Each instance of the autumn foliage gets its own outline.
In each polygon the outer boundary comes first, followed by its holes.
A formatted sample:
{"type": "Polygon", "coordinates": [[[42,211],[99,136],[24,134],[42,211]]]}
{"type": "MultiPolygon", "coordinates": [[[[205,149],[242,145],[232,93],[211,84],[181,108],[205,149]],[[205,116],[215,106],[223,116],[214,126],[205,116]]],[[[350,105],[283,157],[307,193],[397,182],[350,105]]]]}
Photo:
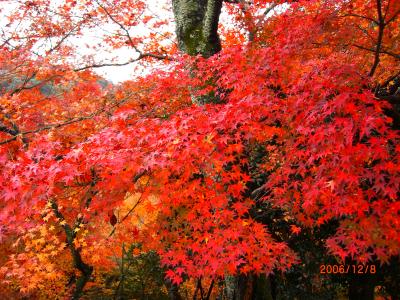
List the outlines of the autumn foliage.
{"type": "Polygon", "coordinates": [[[400,153],[399,116],[400,2],[387,0],[378,1],[226,1],[220,28],[222,51],[208,58],[180,53],[173,41],[173,17],[157,18],[143,1],[62,1],[56,5],[48,1],[25,1],[0,5],[8,16],[0,41],[0,233],[2,258],[0,295],[11,298],[26,296],[30,299],[79,297],[105,284],[104,277],[118,267],[118,258],[136,258],[147,253],[158,253],[167,286],[183,285],[196,297],[202,280],[210,286],[210,298],[223,290],[221,285],[213,290],[214,282],[226,283],[231,276],[282,275],[305,263],[303,253],[296,245],[311,240],[324,250],[324,258],[338,263],[389,265],[400,253],[400,153]],[[108,82],[93,71],[108,65],[120,65],[134,62],[138,69],[148,71],[119,85],[108,82]],[[68,41],[102,29],[99,44],[89,46],[89,55],[80,54],[78,45],[68,41]],[[123,47],[131,49],[132,57],[121,61],[96,61],[95,51],[117,51],[123,47]],[[214,99],[202,105],[194,101],[202,96],[214,99]],[[279,217],[270,217],[271,212],[279,212],[279,217]]]}

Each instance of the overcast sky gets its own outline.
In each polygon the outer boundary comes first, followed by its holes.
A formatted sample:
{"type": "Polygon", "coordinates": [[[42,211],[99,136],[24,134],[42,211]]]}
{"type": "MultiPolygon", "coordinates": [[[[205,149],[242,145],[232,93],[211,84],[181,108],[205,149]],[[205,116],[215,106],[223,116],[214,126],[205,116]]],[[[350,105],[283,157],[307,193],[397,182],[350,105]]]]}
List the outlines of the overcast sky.
{"type": "MultiPolygon", "coordinates": [[[[94,50],[89,48],[100,42],[105,29],[110,32],[114,32],[118,25],[111,22],[111,25],[102,26],[102,29],[94,30],[86,30],[83,37],[70,37],[66,43],[76,46],[78,56],[92,55],[94,50]]],[[[139,74],[150,71],[142,67],[137,63],[133,63],[125,66],[105,67],[94,69],[94,71],[109,80],[115,83],[135,78],[139,74]]],[[[137,53],[130,47],[118,49],[105,49],[101,51],[97,49],[94,53],[94,62],[99,63],[104,63],[111,62],[122,63],[134,58],[137,53]]],[[[151,0],[146,2],[148,9],[148,13],[153,15],[154,18],[161,17],[173,18],[171,0],[151,0]]],[[[22,1],[10,1],[0,0],[0,28],[10,32],[15,29],[7,25],[8,21],[7,16],[18,7],[17,3],[22,1]]],[[[151,32],[150,28],[141,25],[130,28],[130,35],[133,37],[140,35],[147,34],[151,32]]],[[[34,49],[38,53],[42,53],[46,50],[40,42],[41,48],[34,49]]],[[[52,4],[56,6],[65,1],[62,0],[52,0],[52,4]]],[[[173,32],[175,27],[171,21],[171,25],[166,30],[173,32]]],[[[18,24],[20,29],[24,25],[18,24]]],[[[48,44],[48,48],[52,47],[48,44]]]]}
{"type": "MultiPolygon", "coordinates": [[[[78,56],[83,56],[95,53],[94,58],[94,63],[106,63],[112,61],[118,63],[123,63],[135,57],[135,51],[131,48],[100,50],[93,51],[90,47],[95,45],[101,41],[101,37],[104,33],[104,29],[110,32],[113,32],[120,27],[111,21],[110,25],[102,26],[102,29],[86,31],[83,37],[76,38],[72,37],[67,41],[76,47],[78,56]]],[[[121,66],[97,68],[93,70],[106,79],[116,83],[135,78],[136,76],[151,71],[137,63],[133,63],[125,66],[121,66]]],[[[148,10],[147,14],[151,14],[155,18],[168,18],[171,20],[170,25],[164,28],[165,31],[174,32],[174,26],[171,0],[150,0],[145,2],[148,10]]],[[[13,10],[16,6],[11,4],[20,1],[8,1],[0,0],[0,7],[3,16],[13,10]]],[[[151,31],[147,26],[139,25],[129,30],[132,37],[143,34],[148,35],[151,31]]],[[[219,20],[226,26],[234,26],[234,24],[224,9],[219,20]]],[[[0,17],[0,27],[5,28],[4,25],[7,24],[7,19],[0,17]]],[[[65,1],[62,0],[51,0],[53,5],[57,6],[65,1]]],[[[173,41],[166,40],[167,43],[175,42],[175,36],[172,36],[173,41]]],[[[36,50],[43,53],[46,48],[36,50]]],[[[151,66],[157,66],[157,62],[151,66]]],[[[52,48],[50,44],[48,48],[52,48]]],[[[160,31],[163,29],[156,29],[160,31]]]]}

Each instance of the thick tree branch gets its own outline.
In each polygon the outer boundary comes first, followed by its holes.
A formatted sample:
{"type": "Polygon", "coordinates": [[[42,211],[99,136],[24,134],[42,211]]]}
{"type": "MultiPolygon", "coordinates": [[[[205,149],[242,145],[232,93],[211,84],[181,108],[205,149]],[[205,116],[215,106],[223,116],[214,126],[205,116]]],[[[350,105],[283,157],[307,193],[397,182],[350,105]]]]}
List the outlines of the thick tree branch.
{"type": "MultiPolygon", "coordinates": [[[[387,50],[381,49],[380,48],[380,53],[383,54],[385,54],[393,57],[397,59],[400,59],[400,54],[397,54],[387,50]]],[[[360,49],[375,53],[376,51],[376,49],[369,48],[359,45],[355,44],[351,45],[353,46],[360,49]]]]}
{"type": "MultiPolygon", "coordinates": [[[[88,189],[83,198],[84,202],[84,209],[88,209],[94,196],[99,192],[95,191],[94,188],[100,179],[97,175],[95,170],[92,166],[91,171],[91,180],[89,185],[89,189],[88,189]]],[[[82,224],[84,220],[83,216],[79,216],[75,222],[74,226],[74,230],[79,228],[81,224],[82,224]]]]}
{"type": "Polygon", "coordinates": [[[376,45],[374,60],[373,64],[369,73],[369,75],[371,78],[374,74],[377,68],[380,61],[380,53],[382,45],[384,31],[385,27],[385,23],[384,18],[382,12],[382,7],[381,0],[376,0],[378,15],[378,35],[376,45]]]}
{"type": "Polygon", "coordinates": [[[215,281],[213,280],[212,280],[210,285],[208,289],[208,291],[206,295],[205,300],[209,300],[211,295],[211,293],[213,289],[215,281]]]}
{"type": "MultiPolygon", "coordinates": [[[[21,132],[18,126],[15,122],[12,121],[12,117],[7,113],[3,113],[4,117],[11,123],[12,128],[7,127],[5,124],[0,123],[0,131],[1,131],[14,136],[14,137],[5,141],[9,142],[16,139],[21,133],[21,132]]],[[[25,146],[26,146],[28,142],[26,139],[27,138],[22,137],[22,141],[24,145],[25,146]]],[[[0,141],[0,145],[2,144],[0,141]]]]}
{"type": "Polygon", "coordinates": [[[53,198],[50,202],[51,207],[55,215],[60,221],[63,224],[61,225],[64,230],[65,234],[66,234],[67,244],[70,250],[75,268],[76,268],[80,271],[81,275],[77,280],[75,286],[74,293],[73,291],[72,299],[75,300],[79,299],[82,293],[84,287],[89,280],[91,275],[93,271],[93,267],[85,263],[83,260],[79,249],[75,247],[74,242],[76,236],[76,232],[74,230],[66,221],[63,215],[60,211],[58,205],[53,198]]]}
{"type": "Polygon", "coordinates": [[[29,90],[38,87],[42,86],[47,83],[58,77],[61,77],[61,75],[53,75],[43,80],[28,86],[27,87],[27,83],[34,79],[34,76],[32,77],[27,81],[25,81],[23,85],[14,90],[10,93],[11,96],[15,94],[24,90],[29,90]]]}
{"type": "MultiPolygon", "coordinates": [[[[80,248],[77,248],[74,243],[77,233],[83,221],[83,216],[79,216],[72,227],[67,223],[65,218],[61,212],[55,199],[50,199],[50,205],[54,214],[58,219],[62,228],[63,228],[66,235],[67,243],[70,250],[75,268],[76,268],[80,271],[81,275],[77,280],[75,284],[75,289],[72,296],[72,299],[79,299],[81,296],[84,287],[89,280],[91,275],[93,271],[93,267],[89,265],[84,262],[81,255],[80,248]]],[[[94,168],[91,168],[91,180],[89,184],[88,183],[89,187],[82,199],[84,202],[84,207],[88,209],[93,198],[97,192],[93,190],[99,180],[99,179],[94,168]]]]}
{"type": "Polygon", "coordinates": [[[271,3],[271,4],[263,13],[264,16],[266,16],[274,9],[278,6],[278,3],[271,3]]]}

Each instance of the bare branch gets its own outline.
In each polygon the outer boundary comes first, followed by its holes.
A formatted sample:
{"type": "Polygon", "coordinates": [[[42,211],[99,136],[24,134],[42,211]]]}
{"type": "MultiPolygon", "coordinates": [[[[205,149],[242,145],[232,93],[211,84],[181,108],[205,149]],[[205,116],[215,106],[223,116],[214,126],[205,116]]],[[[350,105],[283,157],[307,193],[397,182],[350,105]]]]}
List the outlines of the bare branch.
{"type": "Polygon", "coordinates": [[[139,60],[138,58],[136,59],[132,59],[126,62],[120,63],[102,63],[89,65],[77,68],[76,68],[72,71],[81,71],[94,68],[99,68],[113,66],[123,66],[128,65],[135,62],[139,60]]]}
{"type": "Polygon", "coordinates": [[[19,135],[20,134],[16,135],[13,137],[0,142],[0,145],[2,145],[13,141],[17,139],[19,135]]]}
{"type": "Polygon", "coordinates": [[[278,3],[271,3],[271,4],[263,13],[264,16],[267,16],[272,10],[276,8],[277,5],[278,7],[278,3]]]}
{"type": "Polygon", "coordinates": [[[134,59],[129,60],[125,62],[119,63],[101,63],[84,66],[73,69],[73,71],[81,71],[94,68],[110,67],[115,66],[124,66],[138,61],[144,58],[149,57],[154,58],[159,60],[163,60],[174,61],[174,59],[166,55],[151,53],[140,53],[138,57],[134,59]]]}

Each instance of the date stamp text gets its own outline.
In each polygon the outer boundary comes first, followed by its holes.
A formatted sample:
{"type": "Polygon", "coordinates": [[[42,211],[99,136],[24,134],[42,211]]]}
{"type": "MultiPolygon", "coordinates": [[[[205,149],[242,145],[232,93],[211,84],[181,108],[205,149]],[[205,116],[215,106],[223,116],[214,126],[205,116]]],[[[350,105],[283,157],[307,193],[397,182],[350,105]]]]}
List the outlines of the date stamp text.
{"type": "Polygon", "coordinates": [[[377,270],[375,265],[374,264],[368,265],[364,265],[360,264],[356,265],[351,264],[347,265],[343,264],[324,264],[320,265],[320,274],[375,274],[377,270]]]}

